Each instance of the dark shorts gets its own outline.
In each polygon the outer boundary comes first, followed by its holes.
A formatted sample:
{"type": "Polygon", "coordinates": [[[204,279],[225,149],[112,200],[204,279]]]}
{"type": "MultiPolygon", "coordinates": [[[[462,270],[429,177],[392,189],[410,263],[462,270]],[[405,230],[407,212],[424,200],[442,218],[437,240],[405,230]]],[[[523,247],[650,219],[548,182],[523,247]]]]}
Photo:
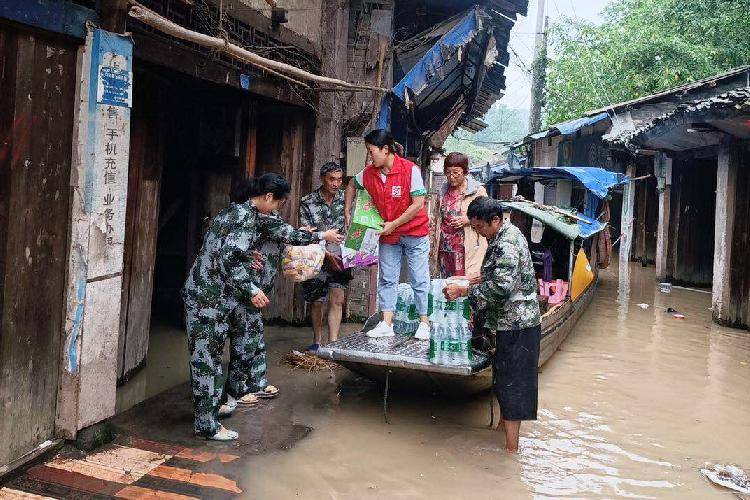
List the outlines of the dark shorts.
{"type": "Polygon", "coordinates": [[[352,279],[352,275],[351,270],[341,271],[331,271],[323,270],[319,275],[312,279],[303,282],[302,285],[304,300],[308,303],[325,301],[327,297],[329,289],[336,288],[346,288],[352,279]]]}
{"type": "Polygon", "coordinates": [[[494,390],[498,400],[504,420],[536,420],[537,416],[538,396],[538,366],[541,332],[541,326],[537,326],[526,329],[496,332],[496,353],[494,362],[495,372],[494,390]]]}

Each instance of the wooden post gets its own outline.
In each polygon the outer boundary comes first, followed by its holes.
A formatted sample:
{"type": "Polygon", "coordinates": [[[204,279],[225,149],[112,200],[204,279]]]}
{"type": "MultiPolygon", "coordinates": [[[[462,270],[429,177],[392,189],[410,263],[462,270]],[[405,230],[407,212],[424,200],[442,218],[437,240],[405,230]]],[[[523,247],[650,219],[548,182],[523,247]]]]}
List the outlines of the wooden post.
{"type": "Polygon", "coordinates": [[[101,16],[101,27],[106,30],[116,33],[125,33],[128,3],[128,0],[101,0],[100,8],[101,16]]]}
{"type": "Polygon", "coordinates": [[[670,211],[671,187],[672,159],[661,153],[656,161],[654,168],[657,179],[657,186],[659,203],[658,218],[656,256],[656,279],[663,282],[667,276],[667,262],[669,239],[670,211]]]}
{"type": "MultiPolygon", "coordinates": [[[[621,233],[619,255],[620,266],[627,266],[630,260],[630,256],[632,244],[633,232],[633,220],[634,198],[636,185],[630,182],[624,186],[623,195],[622,215],[621,220],[621,233]]],[[[626,173],[628,177],[635,177],[636,168],[633,163],[627,167],[626,173]]]]}
{"type": "MultiPolygon", "coordinates": [[[[349,2],[341,0],[324,0],[322,5],[323,11],[323,18],[330,29],[322,40],[322,73],[338,78],[346,78],[348,69],[348,53],[347,48],[349,28],[349,2]]],[[[330,161],[341,162],[341,157],[343,140],[342,135],[342,125],[344,112],[340,100],[335,93],[326,92],[319,94],[318,107],[315,130],[315,143],[313,164],[313,169],[316,173],[321,165],[330,161]]],[[[315,189],[320,187],[320,177],[314,173],[311,186],[315,189]]]]}
{"type": "Polygon", "coordinates": [[[718,322],[727,321],[731,316],[731,254],[734,228],[736,190],[738,163],[738,147],[734,144],[721,145],[718,157],[716,198],[714,258],[712,296],[712,311],[713,319],[718,322]]]}
{"type": "Polygon", "coordinates": [[[56,428],[59,435],[73,439],[79,430],[114,415],[116,398],[117,360],[121,305],[123,260],[129,160],[131,87],[124,93],[118,91],[118,84],[132,72],[132,42],[130,38],[96,29],[89,32],[85,48],[80,52],[78,101],[79,105],[74,122],[73,161],[71,177],[71,227],[68,252],[68,278],[66,298],[63,361],[57,407],[56,428]]]}
{"type": "Polygon", "coordinates": [[[633,184],[635,189],[634,194],[635,202],[637,205],[638,214],[634,214],[634,231],[633,242],[635,246],[633,253],[634,260],[639,260],[645,268],[647,262],[646,239],[647,216],[648,206],[648,185],[644,182],[637,182],[633,184]]]}

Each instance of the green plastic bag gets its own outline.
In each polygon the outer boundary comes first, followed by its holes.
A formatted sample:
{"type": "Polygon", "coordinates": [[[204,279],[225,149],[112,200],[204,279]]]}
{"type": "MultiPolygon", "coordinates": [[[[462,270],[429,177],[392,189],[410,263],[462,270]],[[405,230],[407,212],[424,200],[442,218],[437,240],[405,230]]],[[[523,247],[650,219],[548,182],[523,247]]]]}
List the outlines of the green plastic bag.
{"type": "Polygon", "coordinates": [[[373,202],[367,190],[357,190],[353,218],[342,249],[343,268],[364,267],[377,263],[380,232],[382,231],[384,222],[373,202]]]}

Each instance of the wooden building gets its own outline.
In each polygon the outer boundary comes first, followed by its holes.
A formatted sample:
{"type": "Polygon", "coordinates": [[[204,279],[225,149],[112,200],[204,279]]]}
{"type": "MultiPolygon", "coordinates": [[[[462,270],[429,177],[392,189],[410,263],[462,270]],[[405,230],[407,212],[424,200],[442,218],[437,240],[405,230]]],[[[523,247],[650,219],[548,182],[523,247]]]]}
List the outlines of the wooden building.
{"type": "Polygon", "coordinates": [[[747,328],[750,323],[750,249],[748,245],[750,230],[750,87],[746,86],[715,96],[686,102],[628,134],[618,138],[616,144],[629,150],[645,149],[658,151],[656,176],[659,184],[659,219],[657,245],[660,249],[657,262],[658,273],[667,278],[682,277],[712,285],[712,310],[715,321],[728,326],[747,328]]]}
{"type": "MultiPolygon", "coordinates": [[[[529,166],[600,166],[623,173],[638,180],[625,188],[623,195],[614,197],[611,204],[614,239],[620,238],[620,262],[632,260],[656,267],[656,279],[676,284],[712,288],[723,287],[727,280],[715,277],[717,260],[717,245],[723,241],[713,230],[716,221],[723,219],[721,161],[715,144],[706,141],[705,133],[713,131],[698,127],[681,139],[685,142],[678,146],[653,140],[643,141],[641,133],[692,103],[711,102],[718,96],[745,88],[750,80],[750,66],[743,66],[702,80],[630,101],[611,105],[588,113],[583,117],[558,124],[528,137],[514,148],[514,155],[526,155],[529,166]]],[[[747,325],[745,314],[734,308],[732,313],[721,313],[715,296],[714,317],[726,324],[747,325]]]]}
{"type": "MultiPolygon", "coordinates": [[[[641,98],[592,110],[582,117],[554,125],[540,132],[530,135],[514,147],[515,154],[528,157],[528,166],[599,166],[640,179],[633,186],[633,207],[626,207],[622,221],[622,198],[616,195],[611,202],[613,228],[620,231],[621,251],[626,249],[627,259],[641,262],[644,266],[657,264],[657,236],[660,206],[658,176],[661,160],[654,150],[626,150],[617,146],[619,137],[624,137],[686,101],[714,96],[745,85],[750,71],[750,67],[745,66],[718,75],[641,98]]],[[[673,273],[667,274],[658,265],[657,274],[663,279],[670,279],[683,284],[711,286],[710,267],[712,248],[687,248],[696,242],[688,233],[674,236],[685,244],[680,263],[673,267],[673,273]]],[[[702,168],[698,174],[686,176],[683,181],[685,206],[690,206],[698,220],[711,221],[713,216],[713,191],[702,187],[711,183],[712,173],[707,173],[708,179],[701,178],[702,168]]]]}

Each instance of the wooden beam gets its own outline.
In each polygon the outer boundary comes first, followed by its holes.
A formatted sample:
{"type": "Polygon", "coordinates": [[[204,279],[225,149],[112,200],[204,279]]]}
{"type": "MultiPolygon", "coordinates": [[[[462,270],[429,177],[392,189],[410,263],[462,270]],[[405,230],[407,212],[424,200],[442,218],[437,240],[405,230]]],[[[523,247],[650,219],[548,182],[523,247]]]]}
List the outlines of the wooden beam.
{"type": "MultiPolygon", "coordinates": [[[[632,246],[633,228],[633,213],[634,205],[635,185],[629,183],[624,186],[621,222],[621,236],[619,254],[620,269],[628,265],[632,246]]],[[[635,165],[630,164],[627,168],[626,174],[630,177],[635,176],[635,165]]]]}
{"type": "Polygon", "coordinates": [[[289,77],[315,83],[322,86],[352,90],[376,90],[387,93],[387,89],[370,86],[353,84],[342,80],[313,74],[291,65],[263,57],[221,38],[213,37],[187,29],[130,0],[133,5],[129,13],[130,16],[153,28],[180,39],[223,53],[261,69],[281,73],[289,77]]]}
{"type": "Polygon", "coordinates": [[[663,282],[667,277],[667,263],[670,215],[671,183],[672,159],[663,154],[660,154],[655,165],[655,174],[657,177],[657,186],[659,203],[658,212],[657,241],[655,262],[656,268],[656,279],[663,282]]]}
{"type": "Polygon", "coordinates": [[[718,158],[716,195],[713,274],[712,301],[712,314],[715,321],[724,322],[731,318],[731,280],[732,244],[734,233],[735,206],[739,148],[734,144],[729,144],[722,147],[718,158]]]}
{"type": "Polygon", "coordinates": [[[242,86],[241,79],[242,72],[218,60],[214,61],[207,59],[205,55],[187,46],[171,43],[152,34],[136,30],[133,34],[135,56],[141,60],[171,69],[204,80],[221,85],[226,85],[250,91],[261,96],[291,104],[300,105],[300,99],[289,86],[282,86],[269,78],[252,75],[250,88],[246,89],[242,86]]]}

